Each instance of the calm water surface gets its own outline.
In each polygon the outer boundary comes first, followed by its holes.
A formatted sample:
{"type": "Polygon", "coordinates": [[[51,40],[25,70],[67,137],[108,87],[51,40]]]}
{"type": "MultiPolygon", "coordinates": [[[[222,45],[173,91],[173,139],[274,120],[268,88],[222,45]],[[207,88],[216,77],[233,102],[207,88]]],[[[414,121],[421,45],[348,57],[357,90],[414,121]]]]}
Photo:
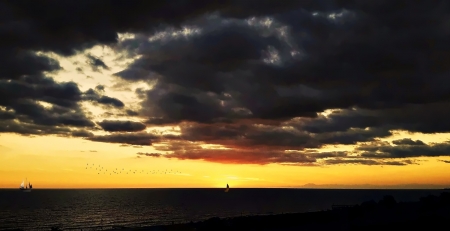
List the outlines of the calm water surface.
{"type": "Polygon", "coordinates": [[[56,226],[66,229],[83,229],[99,227],[109,227],[113,225],[136,226],[152,225],[203,220],[212,217],[227,217],[245,215],[316,211],[330,209],[332,204],[356,204],[373,199],[378,201],[385,195],[392,195],[399,201],[417,201],[420,197],[430,195],[438,195],[443,191],[437,190],[346,190],[302,189],[233,189],[228,193],[224,193],[223,189],[104,189],[52,190],[38,189],[26,194],[17,190],[0,190],[0,229],[19,228],[27,230],[48,230],[51,226],[56,226]]]}

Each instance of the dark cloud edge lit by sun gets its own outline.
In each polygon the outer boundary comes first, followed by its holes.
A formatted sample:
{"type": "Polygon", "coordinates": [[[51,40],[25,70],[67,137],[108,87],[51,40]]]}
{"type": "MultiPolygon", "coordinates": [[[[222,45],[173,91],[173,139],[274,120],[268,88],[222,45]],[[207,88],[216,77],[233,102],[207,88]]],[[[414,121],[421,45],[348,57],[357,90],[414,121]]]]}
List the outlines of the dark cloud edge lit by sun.
{"type": "Polygon", "coordinates": [[[152,146],[156,152],[136,152],[139,157],[191,159],[234,164],[273,164],[307,166],[346,164],[373,165],[406,165],[421,164],[419,157],[443,158],[450,155],[450,141],[431,143],[406,136],[392,141],[384,140],[399,132],[430,134],[450,132],[450,42],[450,1],[416,1],[413,5],[408,1],[379,0],[375,1],[352,0],[284,1],[114,1],[15,1],[0,1],[0,132],[30,136],[53,135],[86,139],[90,142],[104,142],[113,145],[152,146]],[[83,78],[64,80],[67,71],[61,60],[74,60],[70,57],[84,57],[83,61],[71,62],[79,76],[85,73],[112,73],[110,86],[101,84],[85,89],[80,85],[95,78],[86,74],[83,78]],[[115,58],[106,63],[107,56],[98,56],[90,51],[95,48],[112,50],[115,58]],[[131,92],[135,100],[125,100],[116,92],[131,92]],[[107,112],[96,116],[93,107],[107,112]],[[122,63],[123,68],[117,69],[110,63],[122,63]],[[334,145],[343,150],[333,150],[334,145]]]}

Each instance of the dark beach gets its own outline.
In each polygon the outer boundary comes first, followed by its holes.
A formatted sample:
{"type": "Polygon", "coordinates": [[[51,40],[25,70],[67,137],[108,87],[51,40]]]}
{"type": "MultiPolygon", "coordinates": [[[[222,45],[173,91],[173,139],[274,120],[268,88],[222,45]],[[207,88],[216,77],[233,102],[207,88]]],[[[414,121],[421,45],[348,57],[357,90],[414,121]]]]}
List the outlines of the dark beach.
{"type": "Polygon", "coordinates": [[[330,210],[324,211],[304,213],[297,213],[257,216],[248,216],[228,218],[211,218],[207,220],[199,222],[193,222],[185,224],[179,224],[134,228],[116,227],[112,230],[123,230],[174,231],[178,230],[183,231],[194,230],[198,231],[209,230],[244,230],[248,231],[252,230],[275,231],[308,230],[369,230],[392,229],[421,229],[430,230],[439,229],[447,224],[450,217],[450,192],[444,192],[437,196],[432,195],[420,198],[417,202],[397,202],[394,197],[388,195],[379,201],[369,201],[356,205],[346,206],[338,205],[334,205],[330,210]]]}

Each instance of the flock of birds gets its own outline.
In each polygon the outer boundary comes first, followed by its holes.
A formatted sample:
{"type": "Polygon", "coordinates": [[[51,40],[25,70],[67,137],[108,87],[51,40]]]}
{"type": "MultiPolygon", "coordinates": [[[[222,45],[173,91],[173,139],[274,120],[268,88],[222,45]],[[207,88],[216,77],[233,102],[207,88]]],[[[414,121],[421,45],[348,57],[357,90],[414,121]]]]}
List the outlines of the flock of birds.
{"type": "Polygon", "coordinates": [[[165,175],[169,174],[174,175],[178,175],[183,174],[179,171],[173,170],[174,169],[156,170],[142,170],[132,169],[118,168],[108,169],[103,166],[94,164],[90,164],[88,162],[85,168],[87,170],[95,170],[99,176],[101,174],[108,175],[106,174],[112,175],[116,175],[121,174],[125,175],[144,174],[158,174],[165,175]]]}

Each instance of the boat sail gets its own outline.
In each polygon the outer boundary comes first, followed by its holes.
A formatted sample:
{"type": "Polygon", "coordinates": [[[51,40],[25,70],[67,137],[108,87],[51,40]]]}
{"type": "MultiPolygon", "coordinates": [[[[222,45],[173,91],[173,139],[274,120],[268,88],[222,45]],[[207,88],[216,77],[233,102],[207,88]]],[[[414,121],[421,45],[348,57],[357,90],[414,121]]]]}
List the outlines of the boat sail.
{"type": "Polygon", "coordinates": [[[25,181],[24,179],[20,185],[19,189],[24,192],[31,192],[32,186],[32,185],[29,181],[27,186],[25,183],[26,182],[26,178],[25,181]]]}
{"type": "Polygon", "coordinates": [[[229,185],[227,183],[227,186],[225,190],[225,192],[228,192],[229,190],[229,185]]]}

